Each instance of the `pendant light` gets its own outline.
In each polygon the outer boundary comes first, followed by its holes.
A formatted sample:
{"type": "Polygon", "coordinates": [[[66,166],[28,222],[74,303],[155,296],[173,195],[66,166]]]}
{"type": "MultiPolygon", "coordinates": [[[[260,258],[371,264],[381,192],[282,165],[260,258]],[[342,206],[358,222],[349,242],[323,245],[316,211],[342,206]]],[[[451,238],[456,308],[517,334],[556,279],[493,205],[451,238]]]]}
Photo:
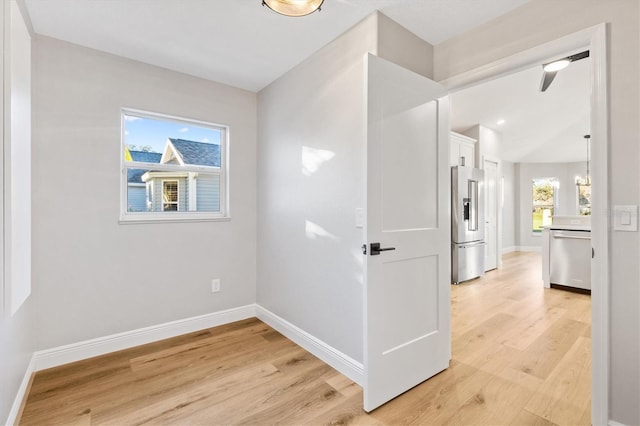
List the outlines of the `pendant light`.
{"type": "Polygon", "coordinates": [[[267,7],[280,14],[287,16],[298,17],[308,15],[318,10],[320,10],[324,0],[263,0],[262,5],[267,7]]]}

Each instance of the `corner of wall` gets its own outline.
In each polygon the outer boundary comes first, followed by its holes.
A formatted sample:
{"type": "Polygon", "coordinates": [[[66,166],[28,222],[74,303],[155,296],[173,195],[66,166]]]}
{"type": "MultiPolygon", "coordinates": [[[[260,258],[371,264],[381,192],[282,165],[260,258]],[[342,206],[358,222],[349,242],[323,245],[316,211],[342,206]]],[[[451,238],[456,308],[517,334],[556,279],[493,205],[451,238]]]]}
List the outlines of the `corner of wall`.
{"type": "Polygon", "coordinates": [[[3,194],[0,203],[0,213],[2,244],[0,248],[0,349],[0,365],[2,369],[0,376],[0,421],[14,425],[31,377],[32,367],[31,360],[35,347],[34,306],[30,276],[31,268],[29,246],[22,245],[17,248],[15,242],[22,238],[30,238],[30,203],[24,201],[31,194],[30,185],[21,182],[20,190],[27,190],[26,196],[19,200],[21,204],[17,206],[11,192],[11,179],[30,174],[29,152],[27,148],[30,137],[31,123],[26,121],[24,111],[30,108],[28,101],[31,97],[28,75],[31,68],[28,51],[30,41],[28,34],[18,20],[16,27],[12,28],[12,13],[16,18],[25,12],[17,11],[12,1],[4,0],[0,9],[0,43],[4,64],[0,72],[0,90],[3,94],[0,109],[0,127],[4,128],[1,135],[0,165],[3,164],[0,180],[3,194]],[[12,36],[15,31],[19,37],[15,41],[20,49],[17,53],[20,61],[16,61],[13,65],[22,64],[17,75],[20,79],[20,94],[25,96],[16,113],[12,114],[11,104],[12,76],[12,36]],[[12,120],[18,118],[21,125],[20,138],[11,138],[12,120]],[[18,277],[26,290],[19,294],[12,287],[18,277]],[[19,170],[12,170],[13,155],[20,154],[19,170]],[[11,218],[20,214],[21,224],[20,232],[15,232],[16,224],[11,218]],[[14,150],[13,143],[22,143],[19,150],[14,150]],[[12,242],[11,237],[16,235],[16,239],[12,242]],[[11,270],[13,262],[17,267],[11,270]],[[22,296],[16,300],[16,295],[22,296]]]}
{"type": "Polygon", "coordinates": [[[433,79],[434,51],[434,46],[420,38],[410,31],[382,13],[377,11],[378,20],[377,25],[378,40],[377,44],[378,48],[378,56],[426,77],[433,79]]]}

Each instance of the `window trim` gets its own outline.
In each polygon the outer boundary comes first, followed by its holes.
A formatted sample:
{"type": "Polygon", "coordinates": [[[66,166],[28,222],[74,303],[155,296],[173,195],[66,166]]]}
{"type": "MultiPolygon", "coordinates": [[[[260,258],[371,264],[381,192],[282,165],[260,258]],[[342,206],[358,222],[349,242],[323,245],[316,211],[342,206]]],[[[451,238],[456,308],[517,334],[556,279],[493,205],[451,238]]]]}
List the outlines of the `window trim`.
{"type": "Polygon", "coordinates": [[[140,110],[123,106],[120,110],[121,131],[120,140],[120,189],[119,224],[128,224],[176,222],[231,221],[229,203],[229,177],[228,158],[230,134],[229,126],[200,120],[140,110]],[[175,123],[213,128],[221,132],[220,149],[220,167],[198,166],[189,166],[186,171],[184,167],[178,165],[137,162],[129,162],[125,160],[126,147],[125,142],[125,115],[157,120],[168,121],[175,123]],[[176,212],[128,212],[127,206],[128,198],[127,172],[129,168],[150,169],[157,171],[184,172],[194,172],[218,175],[220,182],[220,212],[201,212],[184,210],[176,212]]]}

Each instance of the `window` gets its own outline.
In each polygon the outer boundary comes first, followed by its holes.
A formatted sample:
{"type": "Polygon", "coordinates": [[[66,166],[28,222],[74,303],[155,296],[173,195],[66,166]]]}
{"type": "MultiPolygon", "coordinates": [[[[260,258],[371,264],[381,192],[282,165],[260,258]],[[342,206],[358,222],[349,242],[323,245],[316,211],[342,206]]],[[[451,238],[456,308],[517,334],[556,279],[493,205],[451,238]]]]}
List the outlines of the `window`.
{"type": "Polygon", "coordinates": [[[163,200],[162,211],[178,211],[178,180],[173,180],[171,181],[163,181],[163,200]]]}
{"type": "Polygon", "coordinates": [[[122,205],[120,217],[121,221],[196,220],[222,219],[227,217],[226,152],[228,133],[228,127],[197,121],[125,109],[122,112],[122,205]]]}
{"type": "Polygon", "coordinates": [[[552,219],[556,202],[556,194],[558,187],[558,178],[534,178],[532,182],[532,231],[535,233],[540,233],[543,226],[547,226],[552,224],[552,219]]]}
{"type": "Polygon", "coordinates": [[[576,179],[577,185],[578,211],[578,215],[583,216],[591,216],[591,186],[588,180],[579,178],[576,179]]]}

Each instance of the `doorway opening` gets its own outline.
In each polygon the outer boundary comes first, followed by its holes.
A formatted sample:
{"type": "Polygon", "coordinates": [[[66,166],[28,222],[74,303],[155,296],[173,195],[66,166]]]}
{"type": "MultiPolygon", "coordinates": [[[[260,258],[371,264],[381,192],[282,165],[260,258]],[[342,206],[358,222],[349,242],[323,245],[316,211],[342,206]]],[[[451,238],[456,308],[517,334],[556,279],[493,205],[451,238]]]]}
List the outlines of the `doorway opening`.
{"type": "MultiPolygon", "coordinates": [[[[560,341],[573,334],[573,342],[562,341],[574,349],[563,351],[584,354],[592,348],[593,365],[583,356],[584,365],[589,371],[569,380],[570,386],[592,388],[592,404],[589,408],[589,395],[582,395],[576,421],[606,422],[608,407],[608,346],[607,325],[609,285],[607,275],[608,268],[606,200],[607,196],[607,123],[606,84],[602,73],[606,72],[605,37],[604,24],[513,56],[496,64],[491,64],[444,82],[452,91],[453,129],[482,140],[482,124],[476,132],[454,127],[459,103],[456,96],[481,85],[522,73],[536,65],[540,82],[541,64],[586,49],[591,52],[591,60],[584,66],[589,71],[585,89],[587,126],[585,131],[578,131],[578,119],[563,126],[566,134],[574,127],[577,134],[573,138],[584,153],[584,135],[591,135],[591,163],[593,191],[597,198],[593,204],[591,245],[598,254],[591,262],[592,304],[585,302],[584,296],[566,292],[543,290],[540,276],[542,261],[538,259],[537,291],[544,296],[527,305],[526,278],[520,288],[502,288],[504,296],[516,302],[512,307],[500,305],[501,301],[495,298],[486,301],[483,307],[497,313],[501,308],[505,317],[489,319],[473,333],[473,318],[460,319],[461,328],[456,330],[456,313],[464,311],[463,297],[455,294],[460,288],[453,288],[453,360],[457,356],[455,339],[466,333],[471,341],[487,337],[486,331],[504,345],[500,350],[477,355],[486,361],[486,370],[501,359],[510,361],[502,375],[522,375],[528,385],[535,386],[528,379],[534,376],[543,390],[548,388],[550,400],[544,403],[533,400],[525,404],[529,415],[544,404],[547,408],[542,418],[553,418],[552,408],[578,401],[567,401],[561,387],[552,385],[560,373],[551,373],[558,366],[541,368],[551,357],[541,351],[533,369],[521,362],[527,355],[514,355],[513,350],[536,351],[537,347],[553,341],[556,350],[560,341]],[[548,300],[547,314],[527,325],[526,321],[512,314],[524,315],[536,303],[543,303],[547,294],[564,294],[555,302],[548,300]],[[513,320],[512,316],[525,328],[516,341],[495,331],[513,320]],[[577,312],[569,313],[569,305],[580,307],[577,312]],[[563,330],[553,337],[555,326],[563,330]]],[[[505,163],[498,150],[499,176],[498,204],[499,208],[497,238],[498,260],[505,251],[505,263],[496,270],[477,281],[476,293],[489,281],[502,284],[514,279],[510,274],[527,262],[534,264],[541,250],[535,240],[543,238],[535,234],[536,215],[544,214],[542,207],[537,209],[534,198],[534,178],[552,178],[555,172],[531,166],[516,166],[512,160],[505,163]],[[503,234],[511,227],[518,229],[518,237],[511,240],[503,234]],[[509,196],[512,192],[518,196],[508,212],[509,196]]],[[[570,162],[567,158],[561,168],[566,181],[543,201],[567,216],[581,216],[581,184],[585,181],[586,161],[579,159],[570,162]],[[576,163],[573,171],[567,163],[576,163]]],[[[531,143],[508,149],[520,149],[522,155],[545,156],[560,160],[565,153],[557,141],[544,149],[534,149],[531,143]]],[[[476,168],[485,167],[484,157],[496,157],[495,147],[488,143],[476,150],[476,168]]],[[[494,116],[491,125],[484,125],[486,133],[506,124],[508,119],[494,116]]],[[[464,358],[466,347],[458,347],[458,353],[464,358]]],[[[557,80],[548,90],[552,91],[561,80],[557,80]]],[[[478,308],[470,313],[478,314],[478,308]]]]}

